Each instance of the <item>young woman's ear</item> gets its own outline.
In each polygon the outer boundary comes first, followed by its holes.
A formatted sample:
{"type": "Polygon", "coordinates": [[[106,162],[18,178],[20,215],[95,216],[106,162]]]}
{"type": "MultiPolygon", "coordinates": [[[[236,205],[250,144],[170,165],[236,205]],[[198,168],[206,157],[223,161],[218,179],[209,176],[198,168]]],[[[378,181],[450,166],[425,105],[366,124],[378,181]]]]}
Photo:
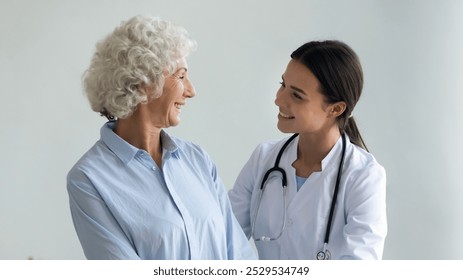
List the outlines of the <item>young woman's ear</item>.
{"type": "Polygon", "coordinates": [[[347,106],[345,102],[343,101],[339,101],[341,102],[338,102],[331,104],[331,109],[330,114],[335,118],[343,114],[346,109],[347,106]]]}

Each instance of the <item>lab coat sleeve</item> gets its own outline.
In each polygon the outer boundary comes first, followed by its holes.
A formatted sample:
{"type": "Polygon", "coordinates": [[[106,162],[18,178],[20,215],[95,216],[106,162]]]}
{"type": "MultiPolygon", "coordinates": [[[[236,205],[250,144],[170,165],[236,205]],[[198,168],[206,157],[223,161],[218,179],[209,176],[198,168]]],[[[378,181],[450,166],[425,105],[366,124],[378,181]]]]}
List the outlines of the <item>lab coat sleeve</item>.
{"type": "Polygon", "coordinates": [[[256,255],[251,246],[248,240],[244,234],[241,227],[233,213],[229,198],[226,191],[223,183],[217,172],[216,166],[210,160],[211,166],[211,174],[216,186],[219,201],[222,213],[224,217],[225,224],[227,237],[227,244],[228,260],[237,260],[242,259],[253,260],[257,259],[256,255]]]}
{"type": "Polygon", "coordinates": [[[384,168],[375,162],[371,162],[367,167],[357,171],[356,174],[351,174],[352,183],[348,183],[351,187],[346,194],[346,205],[345,210],[346,220],[346,224],[343,231],[344,241],[344,245],[340,259],[382,259],[384,244],[387,232],[386,203],[386,174],[384,168]]]}
{"type": "Polygon", "coordinates": [[[245,234],[248,239],[251,237],[251,203],[252,199],[253,191],[257,182],[257,168],[260,156],[260,147],[257,147],[254,151],[250,158],[243,167],[238,176],[236,180],[232,190],[229,191],[229,197],[232,205],[233,211],[245,234]]]}
{"type": "Polygon", "coordinates": [[[71,214],[77,234],[87,259],[107,260],[114,259],[140,259],[130,242],[100,196],[87,177],[81,172],[74,171],[67,176],[67,188],[69,196],[71,214]]]}

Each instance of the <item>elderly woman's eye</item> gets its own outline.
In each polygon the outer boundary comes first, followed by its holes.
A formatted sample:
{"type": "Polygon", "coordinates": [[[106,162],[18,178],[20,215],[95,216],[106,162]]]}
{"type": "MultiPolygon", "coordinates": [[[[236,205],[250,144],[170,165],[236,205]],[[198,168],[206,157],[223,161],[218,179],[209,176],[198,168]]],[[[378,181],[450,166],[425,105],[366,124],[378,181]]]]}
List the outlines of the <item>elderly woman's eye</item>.
{"type": "Polygon", "coordinates": [[[176,77],[175,78],[183,80],[185,78],[185,74],[183,73],[176,73],[172,75],[174,76],[172,77],[176,77]]]}

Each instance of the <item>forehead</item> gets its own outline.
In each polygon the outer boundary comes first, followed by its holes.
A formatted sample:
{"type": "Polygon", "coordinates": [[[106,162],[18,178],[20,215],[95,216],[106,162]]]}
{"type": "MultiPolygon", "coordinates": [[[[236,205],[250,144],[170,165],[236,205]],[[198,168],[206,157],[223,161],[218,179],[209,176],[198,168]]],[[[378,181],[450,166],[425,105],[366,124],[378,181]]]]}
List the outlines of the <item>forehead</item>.
{"type": "Polygon", "coordinates": [[[285,73],[284,72],[283,77],[286,83],[289,83],[295,86],[300,87],[306,89],[319,89],[319,81],[312,72],[312,71],[299,61],[297,60],[291,59],[287,66],[285,73]]]}

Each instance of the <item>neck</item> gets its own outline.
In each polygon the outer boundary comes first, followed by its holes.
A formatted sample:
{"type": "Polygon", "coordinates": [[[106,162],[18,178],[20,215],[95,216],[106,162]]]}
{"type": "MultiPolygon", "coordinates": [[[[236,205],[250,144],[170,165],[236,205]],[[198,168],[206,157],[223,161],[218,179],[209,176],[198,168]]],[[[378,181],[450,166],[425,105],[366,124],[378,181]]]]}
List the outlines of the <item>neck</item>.
{"type": "Polygon", "coordinates": [[[155,127],[145,120],[138,110],[136,110],[133,115],[127,118],[117,120],[116,126],[114,132],[126,141],[137,148],[142,149],[148,152],[151,156],[160,169],[162,166],[162,145],[160,135],[162,128],[155,127]]]}
{"type": "Polygon", "coordinates": [[[319,133],[301,133],[299,137],[297,154],[297,158],[293,165],[296,170],[296,175],[304,177],[308,177],[311,173],[323,170],[322,169],[322,160],[326,157],[338,140],[340,136],[339,128],[335,127],[327,132],[319,133]]]}

